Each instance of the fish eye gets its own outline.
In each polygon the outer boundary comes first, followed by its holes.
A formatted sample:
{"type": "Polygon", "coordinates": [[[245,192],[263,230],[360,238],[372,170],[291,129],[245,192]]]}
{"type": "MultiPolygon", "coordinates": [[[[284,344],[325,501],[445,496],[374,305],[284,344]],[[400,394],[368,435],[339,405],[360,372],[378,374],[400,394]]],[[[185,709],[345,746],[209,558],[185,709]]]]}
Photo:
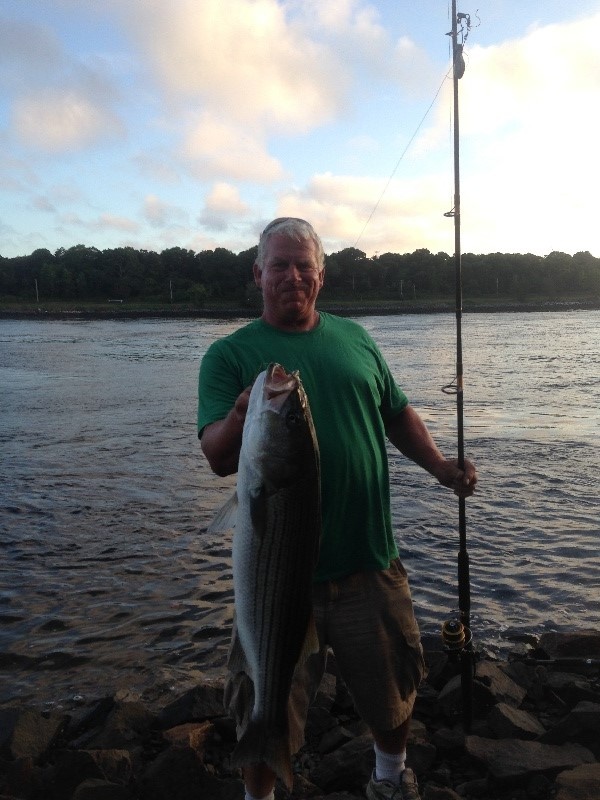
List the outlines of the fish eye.
{"type": "Polygon", "coordinates": [[[289,428],[297,426],[300,421],[300,416],[297,412],[289,411],[286,417],[286,423],[289,428]]]}

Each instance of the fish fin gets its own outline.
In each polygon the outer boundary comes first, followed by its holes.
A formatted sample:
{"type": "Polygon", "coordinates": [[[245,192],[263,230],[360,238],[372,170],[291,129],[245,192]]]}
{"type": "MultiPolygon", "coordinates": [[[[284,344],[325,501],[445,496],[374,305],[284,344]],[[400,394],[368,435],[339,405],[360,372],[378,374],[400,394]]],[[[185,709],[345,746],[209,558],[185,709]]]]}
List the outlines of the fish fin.
{"type": "Polygon", "coordinates": [[[264,531],[266,527],[268,490],[265,485],[261,483],[256,492],[250,493],[250,516],[252,523],[253,529],[260,534],[264,531]]]}
{"type": "Polygon", "coordinates": [[[238,767],[254,763],[265,763],[271,768],[291,792],[293,785],[293,775],[291,763],[291,754],[287,731],[280,731],[269,728],[263,720],[251,720],[233,752],[231,760],[232,765],[238,767]]]}
{"type": "Polygon", "coordinates": [[[320,648],[320,644],[313,614],[311,614],[305,638],[299,655],[298,664],[304,663],[310,656],[319,652],[320,648]]]}
{"type": "Polygon", "coordinates": [[[234,626],[234,631],[228,656],[228,669],[233,674],[240,672],[249,672],[249,666],[237,631],[234,626]]]}
{"type": "Polygon", "coordinates": [[[231,529],[235,526],[237,514],[238,503],[237,492],[235,492],[217,512],[207,529],[207,533],[215,533],[224,532],[231,529]]]}

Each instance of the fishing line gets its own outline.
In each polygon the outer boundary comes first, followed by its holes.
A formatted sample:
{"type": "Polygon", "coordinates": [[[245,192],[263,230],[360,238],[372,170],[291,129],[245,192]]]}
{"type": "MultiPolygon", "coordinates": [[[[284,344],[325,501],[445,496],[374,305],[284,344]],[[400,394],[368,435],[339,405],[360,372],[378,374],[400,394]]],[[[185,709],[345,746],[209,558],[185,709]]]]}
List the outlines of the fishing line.
{"type": "Polygon", "coordinates": [[[391,183],[403,159],[436,101],[444,84],[452,71],[452,66],[445,75],[430,104],[414,132],[404,149],[384,187],[361,231],[357,239],[354,244],[355,249],[356,248],[364,233],[367,227],[371,221],[391,183]]]}

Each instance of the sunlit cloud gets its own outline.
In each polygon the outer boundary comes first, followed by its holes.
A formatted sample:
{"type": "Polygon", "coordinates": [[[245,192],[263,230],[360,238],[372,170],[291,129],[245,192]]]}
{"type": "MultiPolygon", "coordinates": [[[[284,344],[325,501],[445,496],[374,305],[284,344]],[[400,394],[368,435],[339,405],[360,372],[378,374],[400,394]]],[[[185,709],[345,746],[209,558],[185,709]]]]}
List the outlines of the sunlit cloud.
{"type": "Polygon", "coordinates": [[[166,0],[139,0],[134,4],[120,7],[130,33],[149,62],[162,85],[173,101],[178,98],[197,101],[233,122],[257,124],[274,129],[302,132],[333,118],[339,105],[340,71],[335,68],[335,55],[285,18],[285,6],[272,0],[205,0],[201,3],[191,0],[180,0],[175,4],[166,0]]]}
{"type": "Polygon", "coordinates": [[[230,222],[246,216],[250,210],[248,205],[241,199],[238,189],[233,185],[218,181],[206,197],[205,207],[198,219],[200,224],[211,230],[226,230],[230,222]]]}
{"type": "Polygon", "coordinates": [[[248,205],[241,200],[239,191],[235,186],[222,182],[215,184],[206,199],[206,209],[218,213],[233,213],[239,215],[245,215],[249,210],[248,205]]]}
{"type": "Polygon", "coordinates": [[[106,110],[94,105],[89,99],[73,91],[59,92],[40,91],[19,99],[16,103],[13,114],[13,124],[15,132],[27,145],[48,152],[64,152],[85,147],[102,139],[118,137],[123,134],[123,128],[117,117],[106,110]]]}
{"type": "Polygon", "coordinates": [[[251,132],[227,123],[212,115],[204,114],[199,120],[185,141],[182,154],[191,172],[198,178],[205,180],[216,178],[226,178],[230,180],[249,181],[265,184],[271,183],[282,178],[284,174],[281,164],[267,152],[259,138],[253,136],[251,132]]]}

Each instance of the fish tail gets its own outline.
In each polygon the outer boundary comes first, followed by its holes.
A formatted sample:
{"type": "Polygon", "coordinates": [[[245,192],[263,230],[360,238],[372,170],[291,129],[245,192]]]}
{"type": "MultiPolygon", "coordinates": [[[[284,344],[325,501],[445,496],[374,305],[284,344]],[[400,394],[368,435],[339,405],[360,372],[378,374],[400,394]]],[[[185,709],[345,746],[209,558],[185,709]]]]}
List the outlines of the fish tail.
{"type": "Polygon", "coordinates": [[[268,726],[264,720],[252,720],[245,730],[232,754],[232,765],[238,767],[254,763],[264,763],[273,770],[286,786],[290,792],[293,786],[293,774],[291,764],[291,754],[288,736],[286,731],[274,730],[268,726]]]}

